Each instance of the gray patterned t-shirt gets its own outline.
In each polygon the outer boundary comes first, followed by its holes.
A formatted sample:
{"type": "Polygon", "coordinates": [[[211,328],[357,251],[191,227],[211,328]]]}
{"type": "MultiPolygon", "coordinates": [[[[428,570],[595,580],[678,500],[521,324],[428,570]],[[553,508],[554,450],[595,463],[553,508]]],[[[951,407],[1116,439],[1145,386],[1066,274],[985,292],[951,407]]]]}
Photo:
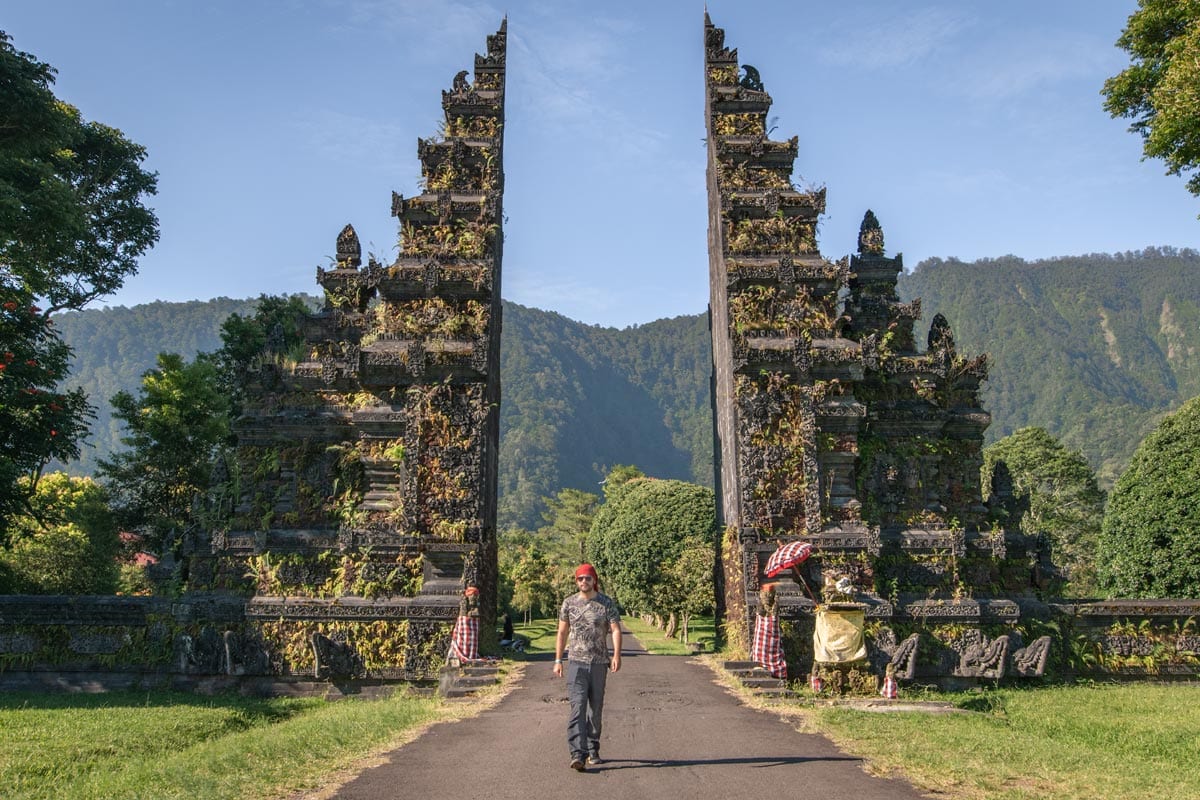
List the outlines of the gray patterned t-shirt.
{"type": "Polygon", "coordinates": [[[568,641],[568,660],[587,663],[609,663],[608,643],[610,626],[619,624],[620,617],[614,602],[607,596],[599,592],[590,600],[577,593],[565,599],[560,609],[558,619],[569,623],[570,631],[568,641]]]}

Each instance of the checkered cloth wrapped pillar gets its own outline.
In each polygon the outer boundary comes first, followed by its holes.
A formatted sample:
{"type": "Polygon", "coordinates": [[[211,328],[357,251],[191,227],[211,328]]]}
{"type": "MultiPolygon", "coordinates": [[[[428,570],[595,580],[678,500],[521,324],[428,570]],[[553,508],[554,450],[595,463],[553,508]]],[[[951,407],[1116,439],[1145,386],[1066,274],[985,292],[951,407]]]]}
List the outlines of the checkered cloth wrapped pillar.
{"type": "Polygon", "coordinates": [[[898,695],[898,683],[892,675],[887,675],[884,679],[880,695],[887,699],[897,699],[898,695]]]}
{"type": "Polygon", "coordinates": [[[751,659],[762,666],[774,677],[786,680],[787,676],[787,668],[783,653],[781,639],[781,631],[777,615],[771,615],[765,616],[757,615],[751,652],[751,659]]]}
{"type": "Polygon", "coordinates": [[[451,650],[451,655],[461,661],[473,661],[479,659],[478,645],[479,641],[479,619],[475,617],[458,616],[452,633],[451,650]]]}

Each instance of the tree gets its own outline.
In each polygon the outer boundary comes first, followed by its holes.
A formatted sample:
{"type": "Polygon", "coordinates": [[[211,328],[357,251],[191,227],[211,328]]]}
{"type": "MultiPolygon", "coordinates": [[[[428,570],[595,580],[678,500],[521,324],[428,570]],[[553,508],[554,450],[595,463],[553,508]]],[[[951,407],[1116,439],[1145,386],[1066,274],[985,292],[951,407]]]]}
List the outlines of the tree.
{"type": "Polygon", "coordinates": [[[556,613],[558,603],[564,595],[562,589],[564,570],[560,563],[542,551],[532,533],[519,529],[512,529],[502,533],[499,538],[499,608],[512,608],[523,613],[526,623],[535,615],[556,613]]]}
{"type": "Polygon", "coordinates": [[[669,613],[678,614],[682,623],[682,639],[684,643],[689,642],[689,623],[693,616],[710,612],[715,606],[715,548],[714,543],[697,537],[685,542],[679,557],[664,570],[664,580],[661,586],[659,604],[669,613]]]}
{"type": "Polygon", "coordinates": [[[668,581],[666,570],[678,559],[688,543],[699,540],[714,546],[715,522],[715,498],[711,489],[682,481],[635,478],[628,481],[608,499],[598,512],[589,535],[588,548],[589,558],[597,567],[607,593],[615,597],[627,611],[669,614],[673,609],[661,607],[662,585],[668,581]]]}
{"type": "Polygon", "coordinates": [[[1068,450],[1043,428],[1027,426],[996,442],[984,450],[983,485],[988,486],[997,461],[1004,461],[1012,475],[1015,493],[1029,497],[1028,509],[1020,523],[1024,531],[1046,535],[1051,543],[1054,563],[1063,569],[1068,579],[1067,594],[1078,597],[1093,595],[1096,589],[1096,548],[1104,512],[1105,497],[1090,466],[1080,452],[1068,450]]]}
{"type": "Polygon", "coordinates": [[[47,303],[47,314],[64,309],[77,309],[120,288],[126,278],[136,272],[138,259],[158,238],[158,224],[154,213],[142,205],[142,197],[156,193],[156,175],[140,168],[146,151],[109,126],[83,120],[77,109],[58,100],[51,90],[55,71],[29,54],[15,50],[8,35],[0,31],[0,263],[7,269],[9,282],[47,303]]]}
{"type": "Polygon", "coordinates": [[[1130,16],[1116,45],[1131,54],[1133,65],[1105,82],[1102,93],[1105,97],[1105,109],[1114,117],[1125,117],[1135,120],[1129,129],[1143,136],[1145,157],[1163,159],[1168,167],[1168,174],[1179,175],[1194,172],[1186,184],[1194,195],[1200,196],[1200,0],[1139,0],[1139,9],[1130,16]]]}
{"type": "Polygon", "coordinates": [[[0,555],[7,568],[0,571],[9,573],[10,591],[28,594],[105,594],[113,592],[117,585],[118,568],[116,557],[120,546],[115,520],[109,508],[104,488],[87,478],[74,478],[60,472],[45,475],[35,488],[29,488],[30,508],[28,513],[14,517],[11,547],[0,555]]]}
{"type": "Polygon", "coordinates": [[[222,386],[233,402],[232,410],[234,414],[242,398],[243,384],[246,375],[266,362],[277,362],[283,360],[297,361],[302,354],[298,351],[304,345],[303,323],[311,311],[304,295],[274,296],[263,294],[259,298],[253,315],[243,317],[236,313],[231,314],[221,326],[222,347],[211,356],[218,369],[222,386]]]}
{"type": "Polygon", "coordinates": [[[150,547],[173,544],[174,537],[195,522],[192,511],[194,502],[208,490],[212,467],[218,451],[229,438],[229,399],[219,386],[217,366],[204,355],[187,364],[179,355],[163,353],[158,356],[158,367],[145,372],[138,397],[121,391],[111,399],[115,417],[125,423],[129,434],[121,440],[129,449],[100,462],[100,474],[112,493],[123,525],[145,530],[150,547]]]}
{"type": "Polygon", "coordinates": [[[1196,397],[1163,420],[1138,448],[1127,470],[1116,483],[1110,499],[1099,542],[1099,577],[1102,588],[1118,597],[1175,597],[1200,598],[1200,397],[1196,397]]]}
{"type": "Polygon", "coordinates": [[[603,483],[603,489],[606,500],[610,500],[617,496],[626,483],[632,480],[646,477],[642,470],[633,465],[618,465],[612,467],[608,472],[603,483]]]}
{"type": "Polygon", "coordinates": [[[66,459],[78,454],[77,441],[86,432],[89,412],[81,393],[47,394],[65,376],[68,351],[50,327],[50,315],[62,309],[76,309],[119,288],[137,269],[137,259],[158,239],[157,219],[141,200],[156,191],[156,176],[140,168],[146,152],[119,131],[99,123],[84,121],[77,109],[58,100],[51,90],[55,74],[52,67],[13,47],[9,36],[0,30],[0,296],[5,316],[0,328],[0,352],[6,360],[5,371],[30,368],[24,376],[5,375],[0,393],[0,429],[7,431],[0,447],[0,524],[28,500],[17,485],[18,475],[31,475],[24,492],[34,491],[40,471],[51,457],[66,459]]]}
{"type": "Polygon", "coordinates": [[[576,489],[567,488],[558,492],[557,496],[542,498],[548,510],[543,512],[542,517],[547,524],[538,531],[546,547],[559,561],[570,562],[583,559],[586,553],[586,539],[599,505],[599,496],[576,489]]]}
{"type": "Polygon", "coordinates": [[[56,337],[51,323],[31,301],[27,294],[0,287],[0,391],[0,547],[5,543],[14,515],[32,512],[27,498],[36,488],[41,471],[51,459],[67,460],[79,454],[78,441],[86,433],[90,412],[82,390],[63,392],[57,388],[67,375],[70,349],[56,337]]]}

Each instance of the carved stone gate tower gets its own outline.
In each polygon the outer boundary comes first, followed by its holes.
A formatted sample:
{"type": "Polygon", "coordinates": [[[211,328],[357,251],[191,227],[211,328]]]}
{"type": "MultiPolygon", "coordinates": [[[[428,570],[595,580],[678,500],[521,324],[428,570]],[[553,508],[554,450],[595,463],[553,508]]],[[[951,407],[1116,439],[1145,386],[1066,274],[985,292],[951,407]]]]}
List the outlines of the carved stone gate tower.
{"type": "Polygon", "coordinates": [[[350,224],[337,236],[335,265],[316,272],[325,297],[323,307],[307,320],[300,352],[266,352],[259,372],[247,377],[247,399],[236,427],[239,449],[230,477],[232,507],[226,524],[191,559],[190,588],[248,594],[243,625],[226,627],[221,648],[202,630],[190,638],[197,671],[387,678],[427,678],[440,666],[465,585],[480,587],[483,631],[492,631],[496,613],[496,515],[502,243],[503,142],[506,22],[475,58],[473,82],[461,71],[441,98],[446,121],[440,135],[417,141],[424,190],[412,199],[393,194],[392,211],[401,224],[401,253],[390,266],[370,258],[364,267],[359,239],[350,224]]]}
{"type": "MultiPolygon", "coordinates": [[[[1001,490],[985,505],[979,483],[983,431],[991,420],[977,399],[980,382],[986,378],[986,359],[959,356],[946,321],[935,316],[926,353],[917,353],[912,330],[921,305],[899,303],[895,288],[902,260],[885,256],[883,232],[871,211],[864,215],[856,257],[835,263],[821,256],[816,241],[817,221],[825,206],[825,190],[799,190],[790,180],[799,140],[774,141],[765,125],[772,101],[756,69],[739,62],[706,14],[705,48],[711,314],[719,514],[727,527],[721,556],[728,630],[743,641],[751,628],[766,558],[782,541],[812,542],[816,554],[806,565],[806,580],[817,589],[833,574],[850,578],[865,607],[874,666],[899,656],[901,677],[915,676],[918,639],[926,675],[970,677],[1039,672],[1049,640],[1038,640],[1038,650],[1025,648],[1022,608],[1036,603],[1034,591],[1049,573],[1038,538],[1011,529],[1017,519],[1001,490]]],[[[805,672],[810,662],[814,601],[790,580],[778,585],[788,659],[805,672]]]]}

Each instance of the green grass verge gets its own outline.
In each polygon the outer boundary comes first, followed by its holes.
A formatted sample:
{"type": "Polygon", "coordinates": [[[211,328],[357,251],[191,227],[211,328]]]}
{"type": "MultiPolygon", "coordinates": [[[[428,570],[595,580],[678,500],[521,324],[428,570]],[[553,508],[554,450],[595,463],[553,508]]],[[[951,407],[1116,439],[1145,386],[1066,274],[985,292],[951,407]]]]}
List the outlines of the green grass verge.
{"type": "Polygon", "coordinates": [[[519,624],[514,626],[515,633],[529,641],[524,651],[525,657],[541,655],[547,653],[554,655],[557,626],[557,619],[536,619],[528,624],[519,624]]]}
{"type": "Polygon", "coordinates": [[[9,800],[108,798],[169,800],[173,798],[192,800],[276,797],[295,790],[319,786],[321,778],[390,743],[397,743],[406,732],[431,721],[460,714],[435,699],[399,696],[379,701],[278,698],[258,699],[230,696],[205,697],[176,693],[117,692],[99,695],[13,694],[0,697],[0,793],[9,800]]]}
{"type": "MultiPolygon", "coordinates": [[[[658,655],[694,655],[695,651],[681,641],[682,632],[677,633],[676,639],[666,638],[663,631],[643,622],[640,618],[633,615],[627,615],[622,618],[623,624],[638,640],[648,652],[658,655]]],[[[715,639],[715,629],[712,617],[692,618],[689,628],[689,642],[703,644],[703,652],[712,653],[715,639]]]]}
{"type": "Polygon", "coordinates": [[[805,711],[806,729],[814,727],[834,739],[845,751],[869,759],[873,772],[902,774],[922,790],[981,800],[1196,800],[1200,789],[1200,684],[1160,685],[1139,683],[1120,685],[1085,685],[993,690],[975,694],[938,696],[978,713],[937,715],[913,712],[873,713],[834,707],[805,711]]]}

